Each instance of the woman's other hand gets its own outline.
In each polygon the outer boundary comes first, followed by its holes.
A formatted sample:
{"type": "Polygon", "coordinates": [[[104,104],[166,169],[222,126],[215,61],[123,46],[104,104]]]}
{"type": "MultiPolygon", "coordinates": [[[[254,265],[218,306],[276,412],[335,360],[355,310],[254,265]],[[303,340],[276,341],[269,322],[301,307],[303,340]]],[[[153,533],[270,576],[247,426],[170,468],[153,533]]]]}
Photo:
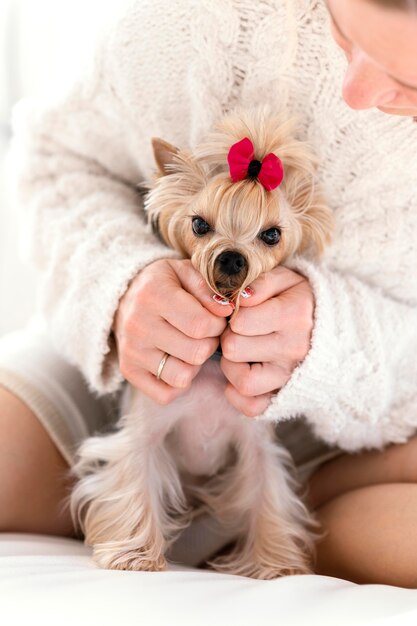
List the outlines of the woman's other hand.
{"type": "Polygon", "coordinates": [[[309,283],[306,278],[284,267],[278,267],[257,279],[252,285],[253,295],[246,299],[241,298],[241,307],[221,337],[222,352],[221,367],[229,383],[226,388],[226,395],[230,403],[247,416],[253,417],[264,412],[268,406],[273,393],[285,385],[295,369],[305,358],[310,348],[314,319],[314,296],[309,283]]]}
{"type": "Polygon", "coordinates": [[[215,351],[219,343],[219,337],[226,327],[226,317],[232,314],[232,307],[219,305],[213,300],[212,293],[201,276],[192,266],[190,260],[159,260],[144,268],[131,282],[120,302],[113,326],[117,344],[121,373],[132,385],[160,404],[168,404],[187,389],[203,364],[215,351]],[[165,352],[169,355],[159,380],[155,377],[165,352]]]}

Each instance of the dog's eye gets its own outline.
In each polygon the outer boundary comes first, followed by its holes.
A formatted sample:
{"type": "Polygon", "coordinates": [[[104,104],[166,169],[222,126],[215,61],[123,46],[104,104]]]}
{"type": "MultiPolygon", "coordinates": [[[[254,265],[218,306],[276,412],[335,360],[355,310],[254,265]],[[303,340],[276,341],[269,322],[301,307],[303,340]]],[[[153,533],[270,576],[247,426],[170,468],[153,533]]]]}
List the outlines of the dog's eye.
{"type": "Polygon", "coordinates": [[[198,217],[193,217],[192,222],[192,228],[195,235],[199,236],[203,236],[207,234],[211,229],[210,225],[204,220],[200,217],[196,216],[198,217]]]}
{"type": "Polygon", "coordinates": [[[279,228],[275,227],[274,228],[270,228],[260,233],[259,237],[263,242],[269,246],[273,246],[278,244],[280,240],[281,236],[281,232],[279,228]]]}

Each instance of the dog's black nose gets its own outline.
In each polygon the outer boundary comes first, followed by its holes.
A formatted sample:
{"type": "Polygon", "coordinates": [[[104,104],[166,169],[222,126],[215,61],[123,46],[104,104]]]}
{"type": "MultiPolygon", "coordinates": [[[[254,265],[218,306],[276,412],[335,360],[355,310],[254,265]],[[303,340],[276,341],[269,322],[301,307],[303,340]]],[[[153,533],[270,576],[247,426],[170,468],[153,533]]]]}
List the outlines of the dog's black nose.
{"type": "Polygon", "coordinates": [[[216,261],[220,266],[222,272],[228,275],[235,275],[242,271],[246,266],[247,263],[245,258],[240,253],[232,251],[225,251],[217,257],[216,261]]]}

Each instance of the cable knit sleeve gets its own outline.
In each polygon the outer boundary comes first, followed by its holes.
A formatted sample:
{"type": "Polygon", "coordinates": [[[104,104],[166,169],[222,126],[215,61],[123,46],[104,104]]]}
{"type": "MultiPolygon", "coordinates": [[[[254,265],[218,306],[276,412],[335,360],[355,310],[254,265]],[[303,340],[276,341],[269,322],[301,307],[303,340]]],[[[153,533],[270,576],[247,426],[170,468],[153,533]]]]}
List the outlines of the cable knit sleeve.
{"type": "Polygon", "coordinates": [[[417,307],[405,304],[385,295],[381,290],[368,286],[361,280],[297,258],[290,267],[308,278],[315,294],[316,303],[315,322],[311,349],[303,363],[295,370],[289,381],[275,397],[264,415],[267,419],[279,420],[303,414],[318,436],[349,451],[382,446],[387,443],[404,442],[417,428],[417,307]]]}
{"type": "MultiPolygon", "coordinates": [[[[46,105],[25,100],[16,107],[14,119],[14,150],[19,169],[18,187],[23,214],[24,253],[42,274],[40,307],[57,348],[73,363],[81,369],[92,389],[102,392],[114,392],[122,383],[111,326],[119,300],[133,277],[146,265],[160,258],[174,256],[173,252],[156,240],[146,226],[137,186],[153,169],[150,140],[153,133],[171,139],[175,133],[171,118],[164,114],[165,100],[161,85],[168,84],[169,77],[163,63],[159,65],[158,92],[153,88],[153,68],[141,64],[141,49],[146,50],[157,25],[140,24],[141,15],[136,2],[136,15],[128,14],[103,41],[90,72],[64,97],[46,105]],[[157,121],[164,120],[165,126],[157,121]]],[[[171,84],[175,85],[176,73],[171,73],[171,84]]],[[[171,115],[178,113],[172,105],[171,115]]]]}

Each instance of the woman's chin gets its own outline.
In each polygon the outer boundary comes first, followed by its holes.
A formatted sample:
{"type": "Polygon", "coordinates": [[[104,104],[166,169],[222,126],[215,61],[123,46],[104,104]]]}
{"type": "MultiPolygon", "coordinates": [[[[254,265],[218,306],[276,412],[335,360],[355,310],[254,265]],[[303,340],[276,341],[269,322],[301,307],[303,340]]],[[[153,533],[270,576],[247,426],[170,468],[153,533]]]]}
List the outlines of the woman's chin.
{"type": "Polygon", "coordinates": [[[393,115],[409,117],[416,117],[417,115],[417,107],[413,108],[401,108],[389,107],[385,107],[381,106],[383,107],[377,107],[380,111],[386,114],[393,115]]]}

